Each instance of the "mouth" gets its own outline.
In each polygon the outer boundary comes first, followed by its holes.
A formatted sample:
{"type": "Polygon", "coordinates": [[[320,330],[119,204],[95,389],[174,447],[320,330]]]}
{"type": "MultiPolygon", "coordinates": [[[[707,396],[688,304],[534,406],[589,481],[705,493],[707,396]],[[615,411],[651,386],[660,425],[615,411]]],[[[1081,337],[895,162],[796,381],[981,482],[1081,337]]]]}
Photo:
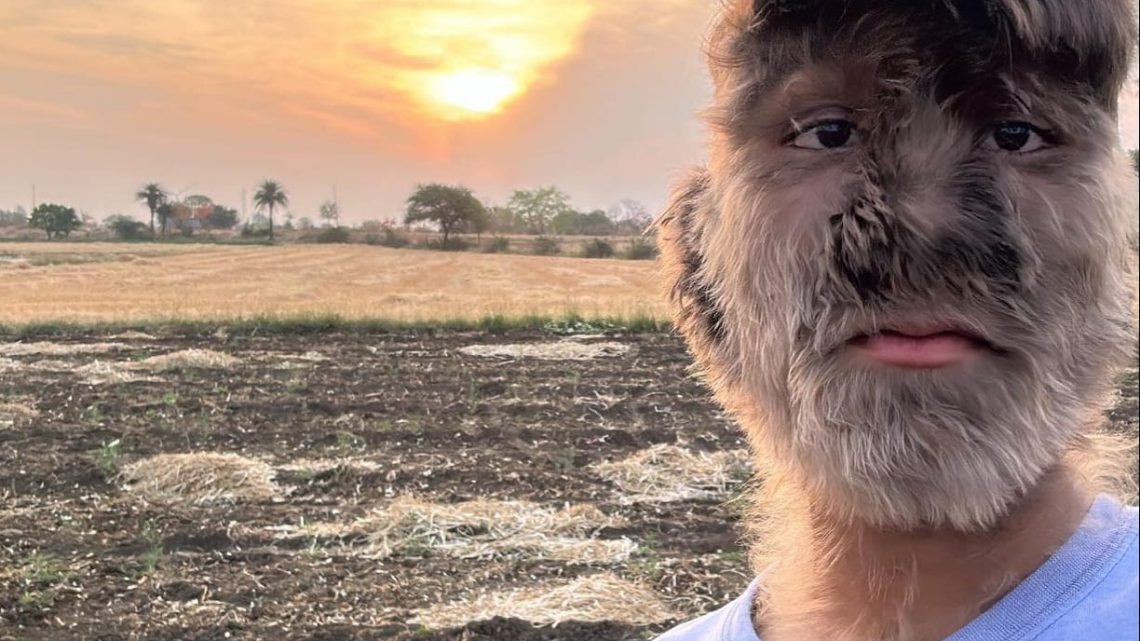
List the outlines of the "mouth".
{"type": "Polygon", "coordinates": [[[873,333],[856,335],[847,342],[847,346],[861,357],[879,364],[908,369],[941,369],[969,362],[986,354],[999,352],[986,338],[967,328],[948,325],[931,324],[919,326],[900,326],[881,329],[873,333]]]}

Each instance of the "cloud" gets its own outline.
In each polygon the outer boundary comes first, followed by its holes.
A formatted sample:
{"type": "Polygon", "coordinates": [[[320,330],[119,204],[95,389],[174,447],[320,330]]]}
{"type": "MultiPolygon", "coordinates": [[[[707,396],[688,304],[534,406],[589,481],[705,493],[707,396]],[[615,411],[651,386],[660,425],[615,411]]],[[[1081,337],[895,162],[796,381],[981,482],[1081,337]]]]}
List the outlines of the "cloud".
{"type": "MultiPolygon", "coordinates": [[[[549,79],[553,66],[574,53],[584,28],[604,0],[561,0],[547,4],[525,0],[388,0],[382,3],[361,3],[354,0],[289,0],[250,2],[219,0],[121,0],[112,4],[96,0],[6,0],[0,11],[0,57],[6,65],[41,71],[66,71],[137,85],[155,99],[163,97],[187,107],[237,98],[258,108],[304,119],[356,136],[422,128],[434,121],[485,117],[488,109],[468,110],[440,99],[440,78],[495,78],[498,102],[507,102],[549,79]]],[[[472,101],[483,108],[487,100],[472,101]]],[[[481,91],[477,83],[468,91],[481,91]]]]}

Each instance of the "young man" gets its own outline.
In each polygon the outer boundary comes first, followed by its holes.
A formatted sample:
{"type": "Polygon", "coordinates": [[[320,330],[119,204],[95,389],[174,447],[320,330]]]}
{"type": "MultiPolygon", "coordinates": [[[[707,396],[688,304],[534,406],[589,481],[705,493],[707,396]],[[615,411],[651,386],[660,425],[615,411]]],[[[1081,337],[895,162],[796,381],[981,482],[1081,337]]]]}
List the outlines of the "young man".
{"type": "Polygon", "coordinates": [[[1117,142],[1116,106],[1135,40],[1136,18],[1129,0],[735,0],[727,3],[709,41],[715,99],[708,113],[712,136],[709,164],[682,183],[659,225],[676,319],[717,396],[746,429],[762,481],[749,522],[757,580],[734,604],[666,634],[661,641],[1124,641],[1138,638],[1138,512],[1101,492],[1113,451],[1136,456],[1098,431],[1099,413],[1117,367],[1136,354],[1131,298],[1137,228],[1135,179],[1117,142]]]}

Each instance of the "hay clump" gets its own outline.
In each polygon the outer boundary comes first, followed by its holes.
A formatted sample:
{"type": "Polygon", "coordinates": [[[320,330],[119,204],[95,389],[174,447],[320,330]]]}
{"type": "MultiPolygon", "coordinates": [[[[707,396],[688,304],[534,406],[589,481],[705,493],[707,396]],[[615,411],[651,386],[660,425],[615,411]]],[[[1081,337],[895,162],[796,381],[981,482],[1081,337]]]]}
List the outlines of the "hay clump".
{"type": "Polygon", "coordinates": [[[416,611],[410,623],[423,625],[434,630],[462,626],[470,622],[500,617],[521,619],[540,626],[554,626],[567,621],[595,622],[612,621],[635,625],[651,625],[678,618],[678,613],[669,608],[648,586],[628,581],[609,572],[585,577],[557,586],[549,585],[480,594],[469,599],[436,605],[416,611]]]}
{"type": "Polygon", "coordinates": [[[133,369],[143,369],[158,372],[189,368],[212,369],[231,369],[239,363],[240,359],[225,353],[202,349],[189,349],[147,358],[129,365],[133,369]]]}
{"type": "Polygon", "coordinates": [[[267,463],[231,453],[200,453],[162,454],[129,464],[122,469],[121,476],[129,490],[148,501],[180,503],[208,503],[222,501],[254,501],[271,499],[280,493],[273,479],[275,470],[267,463]]]}
{"type": "Polygon", "coordinates": [[[304,527],[304,533],[309,536],[361,539],[366,555],[382,558],[409,551],[425,549],[459,558],[491,558],[518,554],[576,564],[614,564],[627,560],[636,548],[636,544],[627,539],[603,540],[592,538],[601,528],[625,526],[625,520],[606,515],[594,505],[580,504],[557,509],[523,501],[502,501],[482,499],[454,504],[436,503],[405,495],[351,524],[317,523],[304,527]]]}
{"type": "Polygon", "coordinates": [[[505,344],[501,345],[491,344],[479,344],[460,348],[460,352],[468,356],[483,357],[504,357],[516,359],[530,358],[544,360],[588,361],[598,358],[622,356],[630,350],[630,345],[617,342],[603,342],[587,343],[568,340],[547,343],[505,344]]]}
{"type": "Polygon", "coordinates": [[[75,373],[81,377],[85,383],[92,385],[115,384],[155,380],[155,379],[137,373],[128,367],[121,363],[97,360],[93,362],[75,369],[75,373]]]}
{"type": "Polygon", "coordinates": [[[590,468],[602,478],[615,484],[624,494],[619,501],[625,504],[644,502],[671,502],[698,499],[713,499],[726,497],[749,476],[751,470],[748,450],[734,450],[712,453],[696,452],[674,445],[660,444],[641,451],[623,460],[595,464],[590,468]]]}
{"type": "Polygon", "coordinates": [[[89,343],[69,344],[49,342],[22,343],[12,343],[0,344],[0,356],[59,356],[99,354],[130,349],[128,345],[121,343],[89,343]]]}
{"type": "Polygon", "coordinates": [[[119,340],[138,341],[153,341],[158,339],[155,336],[144,332],[133,330],[129,330],[111,337],[119,340]]]}
{"type": "Polygon", "coordinates": [[[12,401],[0,402],[0,429],[7,429],[13,427],[17,420],[33,419],[39,416],[40,412],[28,403],[12,401]]]}
{"type": "Polygon", "coordinates": [[[592,505],[577,505],[554,509],[523,501],[503,501],[482,499],[456,504],[435,503],[408,496],[397,499],[358,524],[378,550],[388,554],[409,543],[413,543],[446,549],[464,545],[508,541],[512,540],[516,543],[529,542],[536,538],[552,536],[581,535],[619,523],[592,505]]]}

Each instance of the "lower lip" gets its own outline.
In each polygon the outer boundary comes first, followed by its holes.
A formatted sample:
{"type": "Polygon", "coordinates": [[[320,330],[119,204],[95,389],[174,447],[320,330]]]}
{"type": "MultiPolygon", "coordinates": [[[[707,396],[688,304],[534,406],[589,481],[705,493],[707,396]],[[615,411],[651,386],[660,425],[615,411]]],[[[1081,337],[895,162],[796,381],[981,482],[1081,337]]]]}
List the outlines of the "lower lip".
{"type": "Polygon", "coordinates": [[[866,357],[882,364],[911,369],[934,369],[948,367],[966,362],[981,352],[984,348],[969,338],[958,333],[947,332],[923,336],[913,336],[891,333],[877,334],[857,339],[850,344],[866,357]]]}

